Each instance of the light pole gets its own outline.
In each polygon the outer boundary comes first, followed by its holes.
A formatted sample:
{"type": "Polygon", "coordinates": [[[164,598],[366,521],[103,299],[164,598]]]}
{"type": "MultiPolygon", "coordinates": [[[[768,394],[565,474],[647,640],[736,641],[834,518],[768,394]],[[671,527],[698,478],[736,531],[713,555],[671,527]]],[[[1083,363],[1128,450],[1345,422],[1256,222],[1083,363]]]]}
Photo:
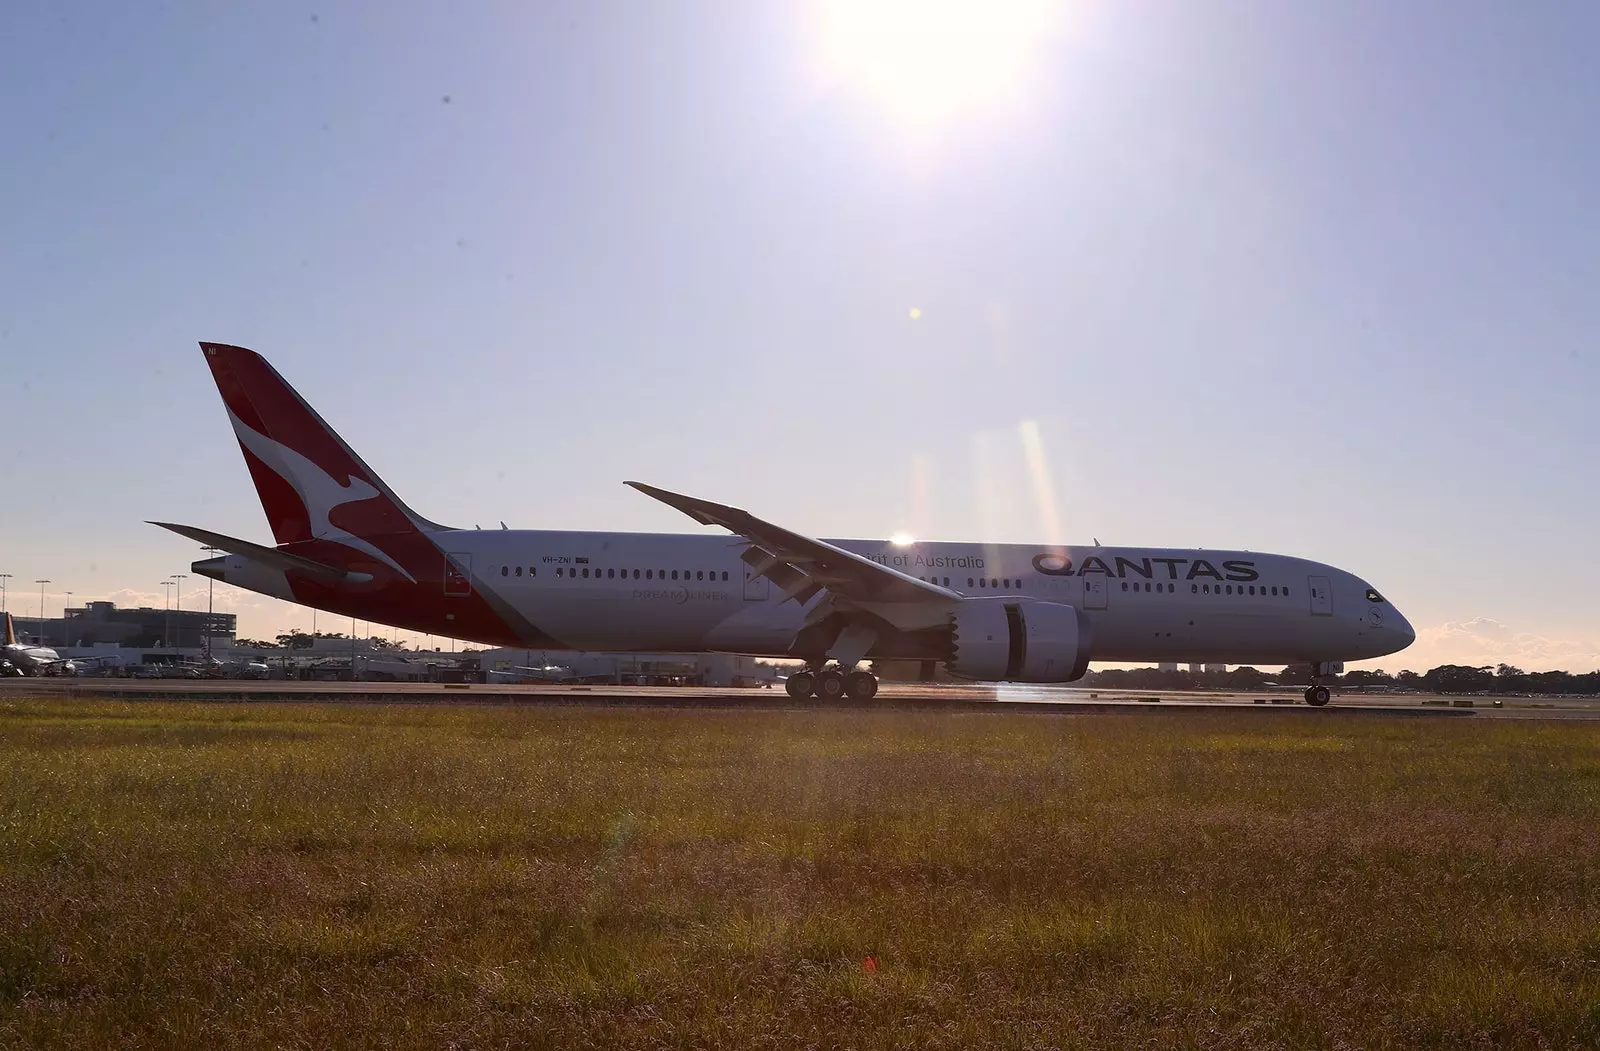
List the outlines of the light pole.
{"type": "Polygon", "coordinates": [[[181,624],[181,580],[186,578],[187,574],[176,573],[172,575],[176,585],[176,601],[175,606],[177,626],[176,634],[181,649],[181,635],[182,631],[181,624]]]}
{"type": "Polygon", "coordinates": [[[165,604],[164,623],[164,635],[162,641],[164,647],[170,644],[171,628],[171,588],[175,582],[169,579],[160,582],[164,589],[165,604]]]}
{"type": "Polygon", "coordinates": [[[0,573],[0,613],[4,612],[6,607],[5,604],[6,582],[13,575],[9,573],[0,573]]]}
{"type": "MultiPolygon", "coordinates": [[[[211,655],[211,645],[210,641],[212,632],[211,621],[213,614],[213,592],[214,578],[208,575],[208,612],[206,632],[203,643],[204,654],[208,659],[211,655]]],[[[202,548],[214,557],[221,549],[205,544],[202,548]]]]}
{"type": "Polygon", "coordinates": [[[43,645],[44,631],[44,585],[53,582],[48,579],[39,579],[34,582],[40,584],[41,602],[39,614],[39,643],[43,645]]]}

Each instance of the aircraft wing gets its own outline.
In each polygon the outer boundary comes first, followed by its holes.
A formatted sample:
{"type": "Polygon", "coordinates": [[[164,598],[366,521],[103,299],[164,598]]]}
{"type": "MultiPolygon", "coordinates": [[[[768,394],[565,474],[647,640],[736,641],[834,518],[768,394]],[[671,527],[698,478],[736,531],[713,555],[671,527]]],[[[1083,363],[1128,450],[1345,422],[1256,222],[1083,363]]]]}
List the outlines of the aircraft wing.
{"type": "Polygon", "coordinates": [[[822,541],[798,534],[762,520],[744,510],[664,490],[631,480],[625,484],[679,510],[702,524],[718,525],[747,540],[752,547],[745,557],[757,575],[768,576],[789,596],[803,602],[823,588],[837,598],[862,603],[945,602],[961,598],[954,591],[935,585],[822,541]]]}

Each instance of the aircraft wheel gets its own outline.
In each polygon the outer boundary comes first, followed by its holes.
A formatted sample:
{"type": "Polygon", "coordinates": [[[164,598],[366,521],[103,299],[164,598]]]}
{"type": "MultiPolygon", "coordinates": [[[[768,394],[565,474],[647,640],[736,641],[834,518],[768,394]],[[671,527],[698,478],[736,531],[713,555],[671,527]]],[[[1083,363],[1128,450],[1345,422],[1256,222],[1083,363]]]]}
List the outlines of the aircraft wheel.
{"type": "Polygon", "coordinates": [[[1311,686],[1305,690],[1305,699],[1308,704],[1319,707],[1328,704],[1331,698],[1331,693],[1326,686],[1311,686]]]}
{"type": "Polygon", "coordinates": [[[845,694],[846,687],[844,675],[835,670],[829,669],[817,675],[815,688],[818,699],[825,702],[839,701],[845,694]]]}
{"type": "Polygon", "coordinates": [[[878,690],[878,681],[874,675],[864,671],[857,671],[848,675],[845,680],[846,691],[851,700],[861,702],[870,701],[876,694],[878,690]]]}
{"type": "Polygon", "coordinates": [[[789,676],[786,682],[786,691],[790,697],[796,700],[805,700],[811,696],[815,687],[815,676],[807,671],[801,671],[789,676]]]}

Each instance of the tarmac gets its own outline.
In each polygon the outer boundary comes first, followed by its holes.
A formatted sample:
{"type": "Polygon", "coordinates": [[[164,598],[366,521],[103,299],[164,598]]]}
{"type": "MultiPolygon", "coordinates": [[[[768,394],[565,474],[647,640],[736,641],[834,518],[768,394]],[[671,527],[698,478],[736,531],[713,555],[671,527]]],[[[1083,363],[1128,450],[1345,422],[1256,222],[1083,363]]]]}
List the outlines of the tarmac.
{"type": "Polygon", "coordinates": [[[1338,694],[1327,708],[1311,708],[1296,691],[1222,693],[1213,691],[1120,691],[1075,687],[885,683],[872,702],[794,701],[779,687],[753,688],[595,686],[207,680],[152,680],[47,677],[0,680],[0,698],[36,696],[156,701],[451,704],[528,705],[721,710],[855,710],[1046,715],[1173,712],[1288,711],[1311,717],[1358,715],[1405,717],[1477,717],[1600,722],[1600,698],[1444,697],[1422,694],[1338,694]]]}

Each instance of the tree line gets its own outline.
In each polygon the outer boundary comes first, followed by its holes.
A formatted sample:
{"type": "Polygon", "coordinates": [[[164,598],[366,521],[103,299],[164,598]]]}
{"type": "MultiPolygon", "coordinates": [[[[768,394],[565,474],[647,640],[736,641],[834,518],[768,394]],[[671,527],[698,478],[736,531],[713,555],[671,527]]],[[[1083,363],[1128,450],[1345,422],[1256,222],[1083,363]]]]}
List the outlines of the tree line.
{"type": "MultiPolygon", "coordinates": [[[[245,649],[312,649],[314,639],[326,639],[347,640],[351,637],[343,633],[318,631],[314,635],[296,630],[275,635],[275,641],[251,639],[236,639],[234,648],[245,649]]],[[[407,648],[404,642],[395,642],[381,636],[374,635],[367,639],[375,650],[389,650],[402,651],[407,648]]]]}
{"type": "MultiPolygon", "coordinates": [[[[1383,670],[1354,670],[1324,681],[1347,689],[1402,690],[1447,694],[1600,695],[1600,671],[1574,674],[1566,671],[1528,672],[1503,662],[1497,665],[1471,666],[1446,664],[1421,673],[1405,669],[1393,675],[1383,670]]],[[[1105,670],[1089,673],[1080,684],[1116,689],[1141,689],[1162,690],[1205,689],[1254,690],[1271,685],[1300,686],[1311,683],[1311,665],[1291,665],[1274,674],[1247,666],[1219,672],[1196,672],[1150,668],[1105,670]]]]}

